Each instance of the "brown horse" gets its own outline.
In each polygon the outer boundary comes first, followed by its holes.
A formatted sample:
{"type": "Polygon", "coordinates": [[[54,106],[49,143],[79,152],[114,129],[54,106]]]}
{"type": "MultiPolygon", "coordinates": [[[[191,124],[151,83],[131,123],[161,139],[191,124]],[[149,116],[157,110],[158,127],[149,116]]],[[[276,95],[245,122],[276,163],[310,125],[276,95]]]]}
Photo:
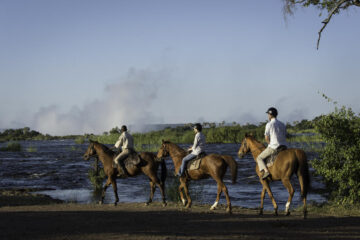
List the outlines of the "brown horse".
{"type": "MultiPolygon", "coordinates": [[[[310,184],[310,178],[307,157],[303,150],[290,148],[286,150],[279,152],[273,165],[269,169],[272,181],[281,181],[289,193],[289,195],[285,211],[286,215],[290,215],[289,209],[294,193],[294,189],[290,181],[291,177],[295,173],[299,180],[301,191],[301,195],[303,202],[303,212],[305,219],[307,214],[306,199],[310,184]]],[[[250,151],[255,161],[258,156],[265,148],[263,144],[259,142],[251,135],[245,134],[245,137],[242,142],[238,154],[239,158],[241,158],[250,151]]],[[[260,216],[263,214],[263,204],[266,190],[273,204],[276,216],[278,207],[269,185],[270,179],[262,180],[258,165],[256,165],[256,172],[263,187],[261,194],[260,216]]]]}
{"type": "MultiPolygon", "coordinates": [[[[225,194],[227,205],[226,211],[231,213],[231,204],[230,199],[227,188],[222,180],[224,176],[228,166],[230,166],[232,178],[232,182],[235,183],[237,176],[237,164],[235,160],[230,156],[227,155],[211,154],[204,157],[201,161],[199,169],[195,170],[189,170],[187,176],[180,177],[180,184],[179,189],[180,196],[184,206],[190,209],[192,202],[188,192],[188,180],[197,180],[207,178],[211,176],[217,183],[218,188],[217,193],[217,197],[215,202],[210,209],[213,210],[217,207],[220,197],[221,191],[225,194]],[[187,199],[187,205],[182,191],[183,189],[187,199]]],[[[182,162],[182,159],[187,155],[186,151],[175,144],[168,141],[162,141],[162,145],[159,150],[157,157],[162,158],[169,156],[172,158],[175,169],[175,172],[178,172],[182,162]]]]}
{"type": "MultiPolygon", "coordinates": [[[[149,177],[150,183],[150,195],[149,199],[146,203],[146,205],[150,204],[153,198],[156,186],[157,185],[161,191],[163,206],[166,206],[166,203],[164,190],[165,182],[167,171],[164,160],[158,161],[156,155],[150,152],[143,152],[139,154],[140,159],[140,163],[135,166],[130,167],[126,165],[126,168],[129,174],[129,177],[134,177],[142,173],[149,177]],[[160,181],[157,175],[157,171],[160,164],[161,166],[161,174],[160,181]]],[[[118,172],[117,169],[113,167],[113,159],[116,153],[114,152],[106,146],[95,141],[90,140],[90,144],[88,148],[83,157],[86,160],[93,156],[97,156],[102,163],[104,168],[104,171],[107,176],[107,180],[103,188],[100,204],[102,204],[104,200],[106,190],[109,185],[112,184],[116,200],[114,204],[115,206],[119,201],[117,190],[117,185],[116,180],[118,172]]]]}

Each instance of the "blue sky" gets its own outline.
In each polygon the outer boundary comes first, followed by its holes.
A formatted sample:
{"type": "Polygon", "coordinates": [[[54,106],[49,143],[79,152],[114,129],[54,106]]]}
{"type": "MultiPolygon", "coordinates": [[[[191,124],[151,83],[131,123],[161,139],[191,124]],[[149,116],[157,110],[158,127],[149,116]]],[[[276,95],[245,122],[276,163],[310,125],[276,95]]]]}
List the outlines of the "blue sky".
{"type": "Polygon", "coordinates": [[[358,74],[360,55],[358,44],[360,37],[360,18],[359,9],[352,9],[334,17],[323,33],[319,50],[316,50],[317,33],[325,16],[320,16],[315,8],[299,9],[285,21],[283,16],[281,0],[268,1],[234,0],[220,1],[206,0],[188,1],[128,0],[109,1],[0,0],[0,129],[28,126],[41,132],[57,135],[108,131],[114,126],[157,123],[219,122],[258,123],[266,120],[265,110],[272,105],[278,108],[280,121],[289,122],[310,119],[333,110],[333,105],[328,103],[318,92],[323,93],[358,113],[360,109],[360,83],[358,74]]]}

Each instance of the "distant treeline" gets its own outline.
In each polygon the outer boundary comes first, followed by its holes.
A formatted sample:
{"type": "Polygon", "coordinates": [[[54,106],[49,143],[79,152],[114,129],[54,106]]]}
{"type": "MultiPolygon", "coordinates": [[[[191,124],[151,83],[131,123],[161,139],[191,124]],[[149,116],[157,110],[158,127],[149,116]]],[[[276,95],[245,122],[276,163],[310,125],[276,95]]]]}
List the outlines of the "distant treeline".
{"type": "Polygon", "coordinates": [[[0,142],[18,141],[25,140],[46,140],[67,139],[74,139],[78,137],[78,135],[58,136],[52,136],[48,134],[43,134],[34,130],[30,130],[30,128],[28,127],[23,127],[25,128],[13,129],[7,129],[2,132],[0,132],[0,142]]]}
{"type": "MultiPolygon", "coordinates": [[[[205,134],[207,143],[239,143],[243,140],[245,133],[252,133],[257,139],[262,140],[264,139],[265,122],[259,123],[258,125],[250,124],[241,125],[235,122],[228,124],[224,122],[217,124],[204,122],[206,123],[202,123],[203,127],[203,133],[205,134]]],[[[145,133],[133,133],[134,140],[136,149],[141,151],[146,150],[153,151],[157,149],[163,139],[171,141],[178,144],[191,144],[194,139],[194,133],[192,129],[192,124],[186,124],[173,128],[169,127],[162,130],[153,131],[145,133]]],[[[287,124],[289,142],[290,140],[299,138],[299,133],[304,133],[308,134],[307,139],[312,138],[316,135],[314,131],[313,123],[316,119],[312,121],[304,120],[299,122],[295,122],[292,124],[287,124]]],[[[100,142],[104,144],[114,144],[120,136],[120,129],[116,127],[107,132],[106,132],[101,135],[87,135],[86,137],[100,142]]]]}
{"type": "MultiPolygon", "coordinates": [[[[206,122],[202,123],[203,127],[203,132],[206,136],[207,143],[239,143],[243,138],[245,133],[252,133],[259,139],[263,139],[264,130],[266,122],[259,123],[258,125],[252,124],[241,125],[235,122],[228,124],[223,121],[222,123],[212,123],[206,122]]],[[[54,136],[47,134],[43,134],[27,127],[23,128],[15,129],[7,129],[0,133],[0,142],[27,140],[47,140],[70,139],[75,139],[77,143],[82,143],[87,139],[97,140],[98,141],[105,144],[114,144],[117,140],[120,134],[120,129],[116,126],[108,132],[105,132],[101,135],[88,134],[80,135],[54,136]]],[[[168,127],[162,130],[153,131],[145,133],[133,133],[134,141],[138,148],[143,148],[143,145],[159,145],[162,139],[171,141],[175,143],[193,143],[194,135],[192,128],[192,124],[188,123],[174,128],[168,127]]],[[[313,121],[304,120],[291,124],[287,124],[288,133],[296,133],[307,130],[308,131],[313,129],[313,121]]],[[[288,138],[292,138],[292,134],[289,134],[288,138]]]]}

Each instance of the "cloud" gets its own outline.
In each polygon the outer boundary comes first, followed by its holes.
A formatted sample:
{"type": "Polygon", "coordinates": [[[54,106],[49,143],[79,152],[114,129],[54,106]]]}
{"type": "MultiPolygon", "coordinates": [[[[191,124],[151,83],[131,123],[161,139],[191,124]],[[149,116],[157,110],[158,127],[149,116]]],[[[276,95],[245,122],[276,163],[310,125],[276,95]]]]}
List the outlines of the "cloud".
{"type": "Polygon", "coordinates": [[[141,127],[141,125],[159,122],[161,122],[161,118],[156,116],[151,111],[151,106],[158,96],[159,87],[165,83],[170,75],[169,71],[165,69],[159,71],[143,70],[138,70],[133,68],[128,71],[127,75],[115,83],[107,85],[104,89],[103,97],[85,104],[82,108],[75,106],[66,113],[61,113],[59,106],[53,105],[41,108],[33,117],[32,128],[44,133],[55,135],[81,134],[86,133],[100,133],[107,131],[116,126],[125,125],[130,125],[141,127]]]}

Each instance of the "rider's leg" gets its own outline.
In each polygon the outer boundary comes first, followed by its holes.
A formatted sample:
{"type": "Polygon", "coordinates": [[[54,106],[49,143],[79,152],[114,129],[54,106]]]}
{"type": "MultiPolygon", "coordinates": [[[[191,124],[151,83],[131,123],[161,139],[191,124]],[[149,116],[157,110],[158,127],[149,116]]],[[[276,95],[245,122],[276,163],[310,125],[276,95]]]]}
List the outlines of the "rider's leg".
{"type": "Polygon", "coordinates": [[[198,155],[191,154],[191,153],[189,154],[182,159],[182,163],[179,171],[177,175],[180,176],[182,176],[184,174],[186,167],[187,162],[195,158],[198,155]]]}
{"type": "Polygon", "coordinates": [[[263,173],[262,179],[264,179],[268,177],[269,176],[269,172],[265,164],[264,160],[275,152],[275,150],[269,147],[267,147],[264,151],[259,154],[256,160],[258,164],[260,172],[264,172],[263,173]]]}

